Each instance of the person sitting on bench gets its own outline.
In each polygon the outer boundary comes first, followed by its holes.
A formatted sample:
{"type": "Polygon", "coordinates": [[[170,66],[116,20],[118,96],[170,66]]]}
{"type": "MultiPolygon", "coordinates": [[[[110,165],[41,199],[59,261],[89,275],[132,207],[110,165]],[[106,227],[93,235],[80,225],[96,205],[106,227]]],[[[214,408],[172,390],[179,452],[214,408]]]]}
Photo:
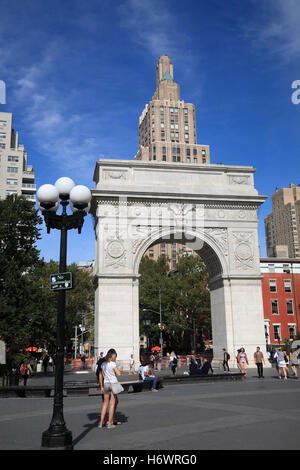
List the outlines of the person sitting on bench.
{"type": "Polygon", "coordinates": [[[205,357],[204,359],[204,363],[202,367],[203,368],[198,368],[197,364],[194,358],[193,357],[191,363],[189,367],[189,371],[190,375],[207,375],[210,369],[213,374],[213,368],[212,370],[211,364],[205,357]]]}
{"type": "Polygon", "coordinates": [[[156,387],[157,385],[158,379],[159,378],[155,376],[152,371],[152,364],[149,364],[144,367],[143,368],[142,373],[142,377],[143,381],[153,381],[153,384],[152,391],[156,392],[158,391],[156,387]]]}

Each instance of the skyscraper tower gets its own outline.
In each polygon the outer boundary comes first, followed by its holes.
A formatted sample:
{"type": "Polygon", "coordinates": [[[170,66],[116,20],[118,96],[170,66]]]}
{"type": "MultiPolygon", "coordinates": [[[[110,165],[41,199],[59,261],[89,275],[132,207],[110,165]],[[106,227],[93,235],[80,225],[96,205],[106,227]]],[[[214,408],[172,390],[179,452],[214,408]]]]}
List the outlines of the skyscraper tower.
{"type": "Polygon", "coordinates": [[[181,163],[202,164],[206,164],[210,163],[210,150],[208,145],[201,145],[197,144],[196,130],[195,109],[194,105],[180,100],[180,89],[178,84],[174,81],[173,70],[173,65],[170,59],[166,54],[159,58],[156,68],[156,89],[151,101],[145,107],[139,119],[139,148],[135,159],[140,160],[181,163]]]}
{"type": "MultiPolygon", "coordinates": [[[[180,99],[180,87],[174,80],[173,65],[168,55],[162,55],[159,59],[156,66],[156,89],[151,101],[145,107],[139,119],[139,147],[135,160],[190,164],[210,164],[210,149],[208,145],[197,144],[195,110],[195,106],[180,99]]],[[[178,256],[181,252],[188,254],[195,254],[191,249],[183,246],[179,243],[159,243],[146,250],[145,255],[156,261],[159,256],[167,256],[170,260],[170,269],[176,269],[178,256]]]]}
{"type": "Polygon", "coordinates": [[[267,251],[267,257],[294,258],[299,258],[300,254],[299,246],[300,228],[300,186],[295,186],[294,184],[290,184],[288,188],[277,189],[272,196],[272,211],[265,219],[265,227],[267,251]]]}

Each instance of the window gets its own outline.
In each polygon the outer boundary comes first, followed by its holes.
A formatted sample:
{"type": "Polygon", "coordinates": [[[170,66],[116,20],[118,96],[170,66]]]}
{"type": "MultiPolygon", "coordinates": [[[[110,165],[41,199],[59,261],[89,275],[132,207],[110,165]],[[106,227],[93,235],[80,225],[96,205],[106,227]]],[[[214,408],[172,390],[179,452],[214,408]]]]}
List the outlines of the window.
{"type": "Polygon", "coordinates": [[[164,123],[161,123],[160,127],[161,125],[161,128],[164,128],[164,123]]]}
{"type": "Polygon", "coordinates": [[[202,149],[202,155],[205,156],[206,156],[206,150],[204,149],[202,149]]]}
{"type": "Polygon", "coordinates": [[[290,300],[286,300],[287,312],[288,315],[292,315],[294,314],[293,307],[293,301],[289,299],[290,300]]]}
{"type": "Polygon", "coordinates": [[[196,156],[197,154],[197,148],[193,148],[193,155],[196,156]]]}
{"type": "Polygon", "coordinates": [[[173,113],[174,112],[174,108],[172,107],[170,107],[170,112],[173,113]]]}
{"type": "Polygon", "coordinates": [[[172,153],[175,154],[176,154],[176,147],[172,147],[172,153]]]}
{"type": "Polygon", "coordinates": [[[0,138],[4,138],[2,139],[6,138],[6,134],[4,133],[0,133],[0,138]]]}
{"type": "Polygon", "coordinates": [[[160,117],[161,120],[164,120],[164,114],[161,114],[160,117]]]}
{"type": "Polygon", "coordinates": [[[189,126],[187,125],[185,125],[184,128],[187,132],[189,130],[189,126]]]}
{"type": "Polygon", "coordinates": [[[161,137],[165,137],[165,132],[163,131],[161,131],[161,137]]]}
{"type": "Polygon", "coordinates": [[[176,250],[172,250],[172,257],[175,258],[176,258],[176,250]]]}
{"type": "Polygon", "coordinates": [[[187,148],[186,151],[186,155],[189,156],[190,156],[190,148],[187,148]]]}
{"type": "Polygon", "coordinates": [[[162,106],[160,106],[160,111],[164,111],[164,107],[162,106]]]}
{"type": "Polygon", "coordinates": [[[17,185],[18,181],[17,179],[7,178],[6,183],[9,185],[17,185]]]}
{"type": "Polygon", "coordinates": [[[8,167],[7,170],[8,172],[13,173],[17,173],[18,171],[18,167],[8,167]]]}
{"type": "Polygon", "coordinates": [[[185,133],[185,139],[189,139],[189,134],[187,133],[185,133]]]}
{"type": "Polygon", "coordinates": [[[294,339],[296,334],[296,325],[292,324],[289,324],[288,327],[289,331],[289,335],[290,339],[294,339]]]}
{"type": "Polygon", "coordinates": [[[166,155],[163,155],[162,157],[162,161],[166,161],[166,155]]]}
{"type": "Polygon", "coordinates": [[[189,163],[191,162],[191,158],[190,157],[186,157],[186,162],[189,163]]]}
{"type": "Polygon", "coordinates": [[[2,127],[6,126],[6,123],[8,122],[4,121],[1,120],[0,122],[0,126],[2,127]]]}
{"type": "Polygon", "coordinates": [[[162,153],[165,154],[166,154],[166,147],[162,147],[162,153]]]}
{"type": "Polygon", "coordinates": [[[17,194],[17,190],[7,190],[6,192],[6,196],[7,195],[17,194]]]}
{"type": "Polygon", "coordinates": [[[176,156],[172,156],[172,161],[175,162],[176,162],[176,156]]]}
{"type": "Polygon", "coordinates": [[[195,164],[196,162],[197,164],[198,160],[195,156],[193,160],[195,164]]]}
{"type": "Polygon", "coordinates": [[[0,144],[0,149],[5,149],[5,144],[1,143],[0,144]]]}
{"type": "Polygon", "coordinates": [[[202,163],[206,163],[206,158],[203,158],[202,161],[202,163]]]}
{"type": "Polygon", "coordinates": [[[175,128],[175,125],[174,124],[170,124],[170,128],[173,129],[175,128]]]}
{"type": "Polygon", "coordinates": [[[181,157],[179,156],[177,156],[177,162],[180,162],[181,161],[181,157]]]}
{"type": "Polygon", "coordinates": [[[277,292],[276,280],[269,280],[270,292],[277,292]]]}
{"type": "Polygon", "coordinates": [[[274,333],[274,339],[277,340],[281,340],[281,329],[280,324],[275,324],[273,325],[274,333]]]}
{"type": "Polygon", "coordinates": [[[178,113],[178,108],[174,108],[174,112],[177,113],[178,113]]]}
{"type": "Polygon", "coordinates": [[[184,114],[188,114],[188,109],[186,108],[184,108],[184,114]]]}
{"type": "Polygon", "coordinates": [[[180,154],[180,147],[177,147],[177,154],[180,154]]]}
{"type": "Polygon", "coordinates": [[[277,315],[279,314],[278,309],[278,300],[273,299],[272,301],[271,299],[271,307],[272,315],[277,315]]]}
{"type": "Polygon", "coordinates": [[[153,250],[150,250],[149,252],[149,256],[152,257],[154,256],[154,254],[153,250]]]}
{"type": "Polygon", "coordinates": [[[285,292],[292,292],[291,285],[291,280],[284,280],[284,288],[285,292]]]}

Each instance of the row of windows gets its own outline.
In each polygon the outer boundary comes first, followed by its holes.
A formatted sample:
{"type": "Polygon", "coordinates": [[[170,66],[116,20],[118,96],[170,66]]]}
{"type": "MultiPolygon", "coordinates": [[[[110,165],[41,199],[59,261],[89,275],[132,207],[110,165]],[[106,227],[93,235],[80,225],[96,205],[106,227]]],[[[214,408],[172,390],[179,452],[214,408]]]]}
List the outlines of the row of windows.
{"type": "MultiPolygon", "coordinates": [[[[279,311],[278,300],[276,299],[272,299],[271,302],[271,311],[272,315],[279,315],[279,311]]],[[[294,314],[294,310],[293,301],[292,299],[287,299],[286,302],[286,312],[288,315],[292,315],[294,314]]]]}
{"type": "Polygon", "coordinates": [[[0,127],[5,127],[7,123],[6,121],[0,120],[0,127]]]}
{"type": "MultiPolygon", "coordinates": [[[[279,324],[273,324],[273,327],[274,339],[277,341],[282,339],[281,330],[281,325],[279,324]]],[[[296,335],[296,325],[288,325],[289,333],[289,337],[290,339],[294,339],[296,335]]]]}
{"type": "MultiPolygon", "coordinates": [[[[172,154],[180,154],[181,152],[181,148],[179,147],[172,147],[172,154]]],[[[186,148],[186,155],[189,156],[191,155],[191,150],[190,148],[186,148]]],[[[166,155],[167,149],[164,145],[162,148],[162,153],[166,155]]],[[[193,148],[193,155],[196,156],[197,156],[197,148],[193,148]]],[[[202,156],[206,156],[206,150],[204,149],[201,150],[202,156]]],[[[157,147],[153,146],[153,153],[156,153],[156,148],[157,147]]]]}
{"type": "MultiPolygon", "coordinates": [[[[171,113],[178,113],[179,111],[178,107],[169,107],[170,114],[171,113]]],[[[160,111],[163,112],[164,112],[167,107],[165,108],[164,106],[160,106],[160,111]]],[[[183,108],[184,114],[188,114],[188,108],[183,108]]],[[[153,104],[152,106],[152,112],[154,112],[154,108],[155,108],[153,104]]]]}
{"type": "MultiPolygon", "coordinates": [[[[180,156],[172,156],[172,162],[184,162],[184,161],[183,159],[182,161],[180,156]]],[[[186,157],[185,162],[187,163],[191,163],[191,157],[186,157]]],[[[161,161],[167,161],[167,157],[166,155],[162,155],[161,161]]],[[[198,158],[196,157],[193,158],[193,163],[198,163],[198,158]]],[[[206,158],[202,158],[202,163],[206,163],[206,158]]],[[[157,160],[156,155],[153,155],[153,160],[157,160]]]]}
{"type": "MultiPolygon", "coordinates": [[[[269,282],[270,292],[277,292],[277,280],[274,280],[270,279],[269,282]]],[[[287,292],[292,292],[291,280],[284,280],[284,291],[287,292]]]]}

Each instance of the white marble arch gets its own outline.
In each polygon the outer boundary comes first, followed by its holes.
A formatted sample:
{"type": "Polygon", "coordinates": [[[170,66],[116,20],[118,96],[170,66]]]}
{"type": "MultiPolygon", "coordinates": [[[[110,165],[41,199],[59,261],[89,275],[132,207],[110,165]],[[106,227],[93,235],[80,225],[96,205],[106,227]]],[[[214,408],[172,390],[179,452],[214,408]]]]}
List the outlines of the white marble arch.
{"type": "Polygon", "coordinates": [[[92,190],[92,212],[95,218],[96,249],[95,336],[96,354],[113,347],[117,350],[119,361],[128,369],[130,354],[134,354],[135,362],[139,363],[139,295],[138,290],[140,261],[147,248],[159,240],[168,241],[172,236],[184,233],[184,239],[175,241],[191,247],[201,256],[210,274],[209,285],[211,296],[212,328],[214,355],[214,362],[218,363],[222,358],[222,347],[226,348],[234,361],[237,349],[243,346],[246,350],[251,365],[253,365],[253,355],[258,345],[265,353],[265,342],[257,225],[257,209],[265,201],[265,196],[259,196],[254,186],[253,174],[255,170],[251,167],[243,167],[219,165],[203,165],[163,164],[137,161],[99,160],[96,166],[94,178],[97,187],[92,190]],[[194,216],[191,223],[183,228],[180,218],[186,209],[194,216]],[[166,214],[170,211],[179,213],[179,219],[166,220],[155,214],[166,214]]]}

